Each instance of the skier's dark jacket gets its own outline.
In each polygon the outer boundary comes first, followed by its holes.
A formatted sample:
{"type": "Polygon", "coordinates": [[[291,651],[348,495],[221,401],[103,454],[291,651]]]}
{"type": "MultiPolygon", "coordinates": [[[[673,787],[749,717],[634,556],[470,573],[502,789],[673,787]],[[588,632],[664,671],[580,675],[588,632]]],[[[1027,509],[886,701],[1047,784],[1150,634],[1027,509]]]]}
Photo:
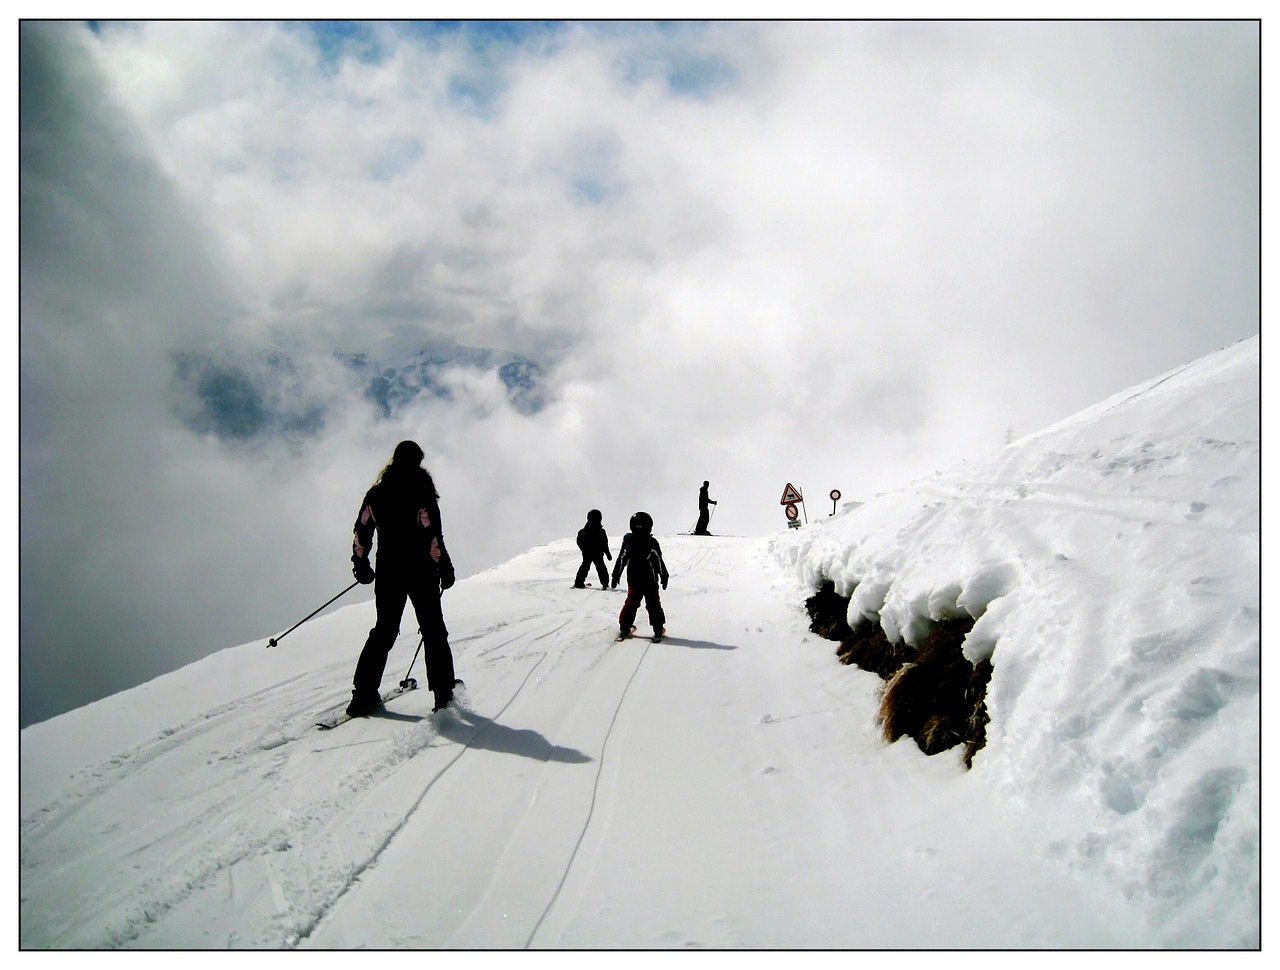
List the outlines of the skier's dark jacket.
{"type": "Polygon", "coordinates": [[[597,556],[606,555],[612,558],[607,533],[600,522],[589,521],[577,533],[577,544],[584,556],[594,560],[597,556]]]}
{"type": "Polygon", "coordinates": [[[616,586],[623,569],[626,569],[628,587],[641,590],[655,589],[659,584],[665,589],[669,578],[658,541],[650,534],[642,532],[632,532],[624,536],[618,557],[615,562],[611,583],[616,586]]]}
{"type": "Polygon", "coordinates": [[[353,530],[352,555],[353,568],[358,572],[361,561],[367,565],[376,529],[377,539],[377,568],[379,572],[399,574],[424,572],[428,577],[436,577],[445,589],[454,583],[454,570],[444,542],[438,499],[430,478],[423,468],[414,468],[404,473],[389,469],[380,481],[366,493],[353,530]]]}

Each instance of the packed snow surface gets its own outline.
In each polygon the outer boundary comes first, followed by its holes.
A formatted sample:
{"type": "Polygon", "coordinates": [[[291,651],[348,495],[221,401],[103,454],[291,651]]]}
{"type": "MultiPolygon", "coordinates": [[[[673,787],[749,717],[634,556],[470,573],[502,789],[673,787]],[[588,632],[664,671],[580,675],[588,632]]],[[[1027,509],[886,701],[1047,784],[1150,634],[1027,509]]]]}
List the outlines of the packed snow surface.
{"type": "MultiPolygon", "coordinates": [[[[20,945],[30,948],[1001,948],[1256,947],[1259,943],[1259,369],[1256,337],[1135,388],[993,455],[793,531],[756,539],[659,534],[670,571],[668,639],[650,644],[643,610],[639,638],[614,642],[621,591],[569,588],[579,560],[572,538],[556,541],[459,583],[443,597],[462,688],[454,708],[433,715],[428,690],[405,693],[378,715],[319,732],[316,718],[345,703],[357,653],[373,620],[373,604],[360,602],[310,621],[268,650],[265,637],[20,732],[20,945]],[[809,634],[802,601],[826,578],[850,597],[850,621],[878,621],[891,638],[915,644],[936,619],[976,617],[964,649],[971,660],[992,659],[987,744],[966,772],[957,749],[927,758],[909,737],[886,745],[876,725],[880,678],[837,663],[833,644],[809,634]]],[[[408,612],[383,687],[408,672],[416,641],[408,612]]]]}

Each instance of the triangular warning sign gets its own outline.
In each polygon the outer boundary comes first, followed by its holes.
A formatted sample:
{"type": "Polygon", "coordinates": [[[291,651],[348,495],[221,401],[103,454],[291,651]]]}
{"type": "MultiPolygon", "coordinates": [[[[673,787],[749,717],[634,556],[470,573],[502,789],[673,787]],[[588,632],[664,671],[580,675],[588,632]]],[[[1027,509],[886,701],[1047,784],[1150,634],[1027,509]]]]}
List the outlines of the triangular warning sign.
{"type": "Polygon", "coordinates": [[[780,504],[786,505],[803,502],[803,498],[793,485],[788,483],[785,488],[780,504]]]}

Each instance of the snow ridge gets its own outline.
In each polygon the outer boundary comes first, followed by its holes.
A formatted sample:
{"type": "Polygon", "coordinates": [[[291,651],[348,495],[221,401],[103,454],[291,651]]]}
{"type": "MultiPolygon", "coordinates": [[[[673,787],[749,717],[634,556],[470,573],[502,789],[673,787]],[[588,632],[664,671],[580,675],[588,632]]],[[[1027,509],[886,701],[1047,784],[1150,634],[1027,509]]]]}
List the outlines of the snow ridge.
{"type": "Polygon", "coordinates": [[[1060,863],[1079,871],[1103,871],[1124,897],[1145,899],[1154,929],[1169,945],[1256,946],[1258,939],[1260,604],[1259,545],[1259,362],[1256,336],[1114,397],[1037,435],[1012,443],[988,460],[934,477],[771,543],[772,554],[812,590],[828,578],[850,602],[848,620],[878,622],[890,641],[915,645],[941,620],[964,616],[977,620],[963,648],[971,663],[990,658],[995,668],[987,693],[988,745],[974,760],[974,772],[1052,835],[1046,848],[1060,863]]]}

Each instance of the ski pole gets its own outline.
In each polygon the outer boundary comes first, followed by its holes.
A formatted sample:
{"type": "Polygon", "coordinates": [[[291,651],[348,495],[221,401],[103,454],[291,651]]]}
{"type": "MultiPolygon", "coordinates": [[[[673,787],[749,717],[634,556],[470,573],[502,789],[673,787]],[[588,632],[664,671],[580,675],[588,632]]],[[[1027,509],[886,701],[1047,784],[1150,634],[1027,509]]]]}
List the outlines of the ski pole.
{"type": "Polygon", "coordinates": [[[311,613],[305,617],[288,630],[276,637],[268,640],[267,648],[278,646],[278,640],[284,637],[338,599],[359,584],[358,581],[353,583],[348,587],[311,613]]]}
{"type": "Polygon", "coordinates": [[[417,659],[418,653],[424,645],[425,641],[425,636],[421,636],[419,645],[416,649],[404,679],[400,682],[399,686],[404,689],[412,689],[416,687],[416,680],[409,677],[409,673],[417,659]]]}

